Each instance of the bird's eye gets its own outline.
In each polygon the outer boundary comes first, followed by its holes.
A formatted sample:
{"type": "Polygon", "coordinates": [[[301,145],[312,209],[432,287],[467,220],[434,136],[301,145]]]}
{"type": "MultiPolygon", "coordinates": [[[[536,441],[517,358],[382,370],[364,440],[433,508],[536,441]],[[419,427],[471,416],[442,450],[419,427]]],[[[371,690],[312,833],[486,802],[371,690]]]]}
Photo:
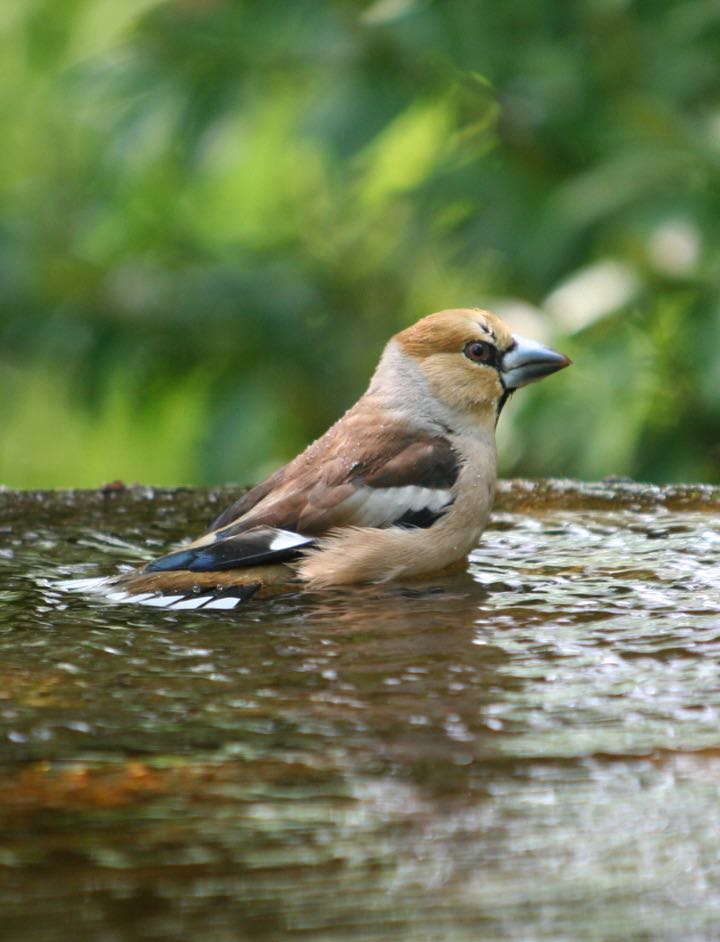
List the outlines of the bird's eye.
{"type": "Polygon", "coordinates": [[[478,363],[489,364],[493,363],[496,357],[496,350],[493,345],[480,341],[470,341],[464,348],[464,353],[467,358],[478,363]]]}

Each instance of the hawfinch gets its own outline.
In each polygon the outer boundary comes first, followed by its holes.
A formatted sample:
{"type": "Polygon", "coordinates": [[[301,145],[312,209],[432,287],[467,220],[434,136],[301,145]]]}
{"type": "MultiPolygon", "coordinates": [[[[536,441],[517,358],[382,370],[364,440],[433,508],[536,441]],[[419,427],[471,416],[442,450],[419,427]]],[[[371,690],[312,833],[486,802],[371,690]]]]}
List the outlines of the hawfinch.
{"type": "Polygon", "coordinates": [[[387,344],[365,394],[329,430],[290,463],[253,488],[220,515],[202,537],[114,581],[107,595],[117,601],[135,601],[172,609],[231,608],[257,592],[406,580],[435,573],[463,560],[477,544],[490,515],[496,480],[495,426],[502,408],[513,391],[570,365],[568,357],[512,333],[498,317],[479,309],[454,309],[429,315],[393,337],[387,344]]]}

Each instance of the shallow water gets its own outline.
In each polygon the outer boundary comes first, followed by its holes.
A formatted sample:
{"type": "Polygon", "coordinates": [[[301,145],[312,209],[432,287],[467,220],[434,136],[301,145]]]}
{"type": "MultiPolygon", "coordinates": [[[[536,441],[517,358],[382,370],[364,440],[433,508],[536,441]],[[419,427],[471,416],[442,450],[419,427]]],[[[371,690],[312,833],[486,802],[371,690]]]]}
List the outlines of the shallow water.
{"type": "Polygon", "coordinates": [[[234,612],[179,612],[115,605],[54,589],[57,579],[105,574],[163,550],[173,540],[199,531],[233,493],[192,491],[0,495],[0,938],[2,942],[166,940],[496,940],[717,940],[720,930],[720,493],[707,488],[658,489],[619,484],[584,487],[519,483],[503,487],[495,519],[464,576],[409,586],[377,587],[255,601],[234,612]]]}

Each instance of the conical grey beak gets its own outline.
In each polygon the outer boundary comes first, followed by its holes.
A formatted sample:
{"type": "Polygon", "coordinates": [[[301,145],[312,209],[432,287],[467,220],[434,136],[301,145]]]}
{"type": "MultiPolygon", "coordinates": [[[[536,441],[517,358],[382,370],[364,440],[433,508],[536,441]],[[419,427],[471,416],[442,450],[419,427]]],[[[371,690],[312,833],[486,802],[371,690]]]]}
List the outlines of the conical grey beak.
{"type": "Polygon", "coordinates": [[[501,362],[501,376],[506,389],[512,390],[536,381],[570,365],[572,361],[564,355],[533,341],[513,334],[514,345],[503,355],[501,362]]]}

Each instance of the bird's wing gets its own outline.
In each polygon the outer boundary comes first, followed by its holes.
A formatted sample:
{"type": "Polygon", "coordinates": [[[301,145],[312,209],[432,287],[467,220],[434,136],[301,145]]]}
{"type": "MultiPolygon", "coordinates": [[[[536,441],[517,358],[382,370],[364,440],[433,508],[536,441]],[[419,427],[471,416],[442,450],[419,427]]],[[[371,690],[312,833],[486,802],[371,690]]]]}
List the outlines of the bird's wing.
{"type": "Polygon", "coordinates": [[[236,534],[228,534],[201,545],[191,545],[153,561],[144,568],[146,572],[178,571],[203,572],[220,571],[237,568],[284,562],[297,557],[301,548],[310,548],[317,540],[293,532],[266,526],[258,526],[236,534]]]}
{"type": "Polygon", "coordinates": [[[148,565],[148,570],[187,569],[194,571],[209,571],[291,560],[312,547],[320,536],[338,527],[429,527],[447,511],[453,500],[453,486],[459,474],[459,460],[449,441],[442,436],[420,435],[385,427],[362,440],[345,433],[341,439],[320,440],[298,458],[244,496],[216,520],[212,530],[188,546],[148,565]]]}
{"type": "Polygon", "coordinates": [[[412,432],[400,426],[368,427],[368,422],[354,423],[347,418],[278,473],[249,493],[219,517],[213,526],[214,535],[233,535],[241,529],[262,525],[288,530],[310,536],[319,536],[337,526],[387,527],[393,525],[430,525],[433,521],[405,517],[409,514],[419,515],[438,514],[452,503],[452,489],[459,475],[460,461],[446,437],[412,432]]]}

